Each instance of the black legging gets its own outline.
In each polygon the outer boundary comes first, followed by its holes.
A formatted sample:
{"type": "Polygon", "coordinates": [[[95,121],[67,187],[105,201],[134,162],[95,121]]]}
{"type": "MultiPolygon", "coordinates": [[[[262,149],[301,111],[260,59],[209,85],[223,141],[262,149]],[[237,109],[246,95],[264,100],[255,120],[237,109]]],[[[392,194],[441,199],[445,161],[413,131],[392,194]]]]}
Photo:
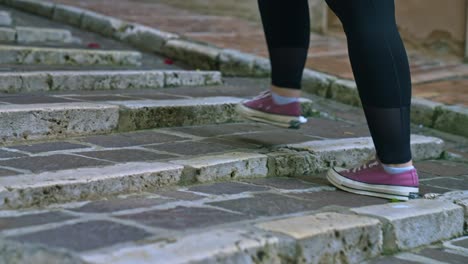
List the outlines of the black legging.
{"type": "MultiPolygon", "coordinates": [[[[371,134],[376,148],[378,158],[385,164],[399,164],[411,161],[410,131],[411,79],[407,55],[396,25],[394,0],[325,0],[341,21],[347,37],[349,56],[357,85],[371,134]]],[[[310,25],[308,0],[258,0],[268,46],[272,68],[272,84],[283,88],[300,89],[302,76],[308,52],[310,36],[310,25]]]]}

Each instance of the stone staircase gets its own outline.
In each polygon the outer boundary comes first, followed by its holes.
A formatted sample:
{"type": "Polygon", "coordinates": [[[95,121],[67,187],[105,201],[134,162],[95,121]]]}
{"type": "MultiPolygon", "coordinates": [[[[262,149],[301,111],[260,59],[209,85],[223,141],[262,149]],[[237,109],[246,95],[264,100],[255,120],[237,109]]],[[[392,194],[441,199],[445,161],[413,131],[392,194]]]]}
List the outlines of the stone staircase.
{"type": "MultiPolygon", "coordinates": [[[[462,235],[466,208],[453,203],[467,200],[449,193],[438,201],[418,200],[402,204],[393,204],[384,199],[369,198],[338,192],[325,181],[322,173],[332,166],[353,166],[373,156],[373,144],[360,114],[350,107],[335,115],[335,102],[306,94],[302,101],[304,113],[311,121],[302,130],[294,131],[244,121],[234,111],[234,105],[268,87],[268,79],[224,77],[218,71],[201,71],[179,63],[168,63],[165,57],[133,49],[125,44],[4,7],[7,12],[0,12],[0,21],[7,21],[2,16],[11,12],[10,24],[0,30],[15,32],[15,38],[7,45],[0,45],[0,183],[0,263],[308,263],[359,262],[377,257],[386,252],[403,251],[462,235]],[[33,41],[20,41],[18,29],[40,25],[36,32],[65,32],[71,42],[42,34],[33,41]],[[423,222],[424,229],[448,221],[454,223],[434,233],[424,232],[416,239],[404,232],[413,226],[408,220],[423,222]],[[89,49],[91,43],[99,44],[100,49],[89,49]]],[[[444,153],[444,140],[424,135],[412,135],[412,146],[415,160],[439,159],[444,153]]],[[[37,1],[17,1],[27,6],[37,1]]],[[[173,40],[171,46],[176,54],[177,42],[173,40]]],[[[61,6],[66,14],[72,7],[61,6]]]]}

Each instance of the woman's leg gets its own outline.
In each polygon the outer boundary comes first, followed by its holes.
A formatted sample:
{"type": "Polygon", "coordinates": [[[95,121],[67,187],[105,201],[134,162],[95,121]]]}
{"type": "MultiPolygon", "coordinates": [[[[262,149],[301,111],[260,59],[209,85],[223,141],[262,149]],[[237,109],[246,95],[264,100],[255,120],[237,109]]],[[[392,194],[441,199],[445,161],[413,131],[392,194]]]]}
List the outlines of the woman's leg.
{"type": "MultiPolygon", "coordinates": [[[[380,161],[381,172],[394,176],[387,180],[373,182],[372,184],[408,186],[407,182],[396,177],[400,174],[404,179],[411,178],[409,186],[417,187],[417,175],[411,163],[410,134],[411,77],[407,55],[396,25],[394,0],[326,0],[329,6],[341,20],[347,37],[350,60],[369,128],[376,148],[377,156],[380,161]]],[[[360,181],[369,183],[361,174],[378,169],[368,165],[344,176],[360,181]]],[[[354,185],[350,188],[360,188],[354,185]]],[[[406,189],[415,191],[417,189],[406,189]]],[[[378,177],[374,175],[374,180],[378,177]]]]}
{"type": "Polygon", "coordinates": [[[309,46],[310,36],[310,22],[308,0],[296,0],[292,1],[278,0],[258,0],[259,7],[270,57],[272,70],[272,75],[271,79],[272,83],[271,92],[245,102],[238,107],[238,111],[248,118],[281,126],[297,128],[302,121],[299,102],[301,83],[309,46]]]}

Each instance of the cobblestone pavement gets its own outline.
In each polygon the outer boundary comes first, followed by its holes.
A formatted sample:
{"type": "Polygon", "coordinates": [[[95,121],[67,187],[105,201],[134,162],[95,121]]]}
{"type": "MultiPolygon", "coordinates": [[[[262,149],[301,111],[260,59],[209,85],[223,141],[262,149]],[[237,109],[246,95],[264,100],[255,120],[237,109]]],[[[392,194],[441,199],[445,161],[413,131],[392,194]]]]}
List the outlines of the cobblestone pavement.
{"type": "MultiPolygon", "coordinates": [[[[193,2],[189,5],[175,1],[155,0],[151,1],[143,0],[136,1],[122,0],[83,0],[78,2],[71,0],[54,0],[54,2],[79,6],[100,12],[109,15],[155,27],[165,31],[179,33],[194,39],[214,44],[220,47],[235,49],[267,57],[268,54],[261,25],[258,19],[256,1],[240,1],[236,7],[213,0],[193,2]]],[[[468,105],[468,84],[464,79],[468,74],[468,66],[459,61],[435,59],[410,50],[410,58],[413,82],[415,85],[414,96],[449,104],[455,104],[468,105]]],[[[334,36],[324,36],[312,34],[310,52],[307,67],[353,80],[352,72],[348,58],[345,38],[334,36]]]]}
{"type": "MultiPolygon", "coordinates": [[[[421,191],[425,198],[402,203],[341,192],[326,182],[324,171],[334,164],[352,166],[373,154],[367,126],[361,109],[316,96],[304,94],[303,105],[310,121],[300,130],[287,130],[243,120],[234,115],[232,105],[269,87],[269,80],[260,78],[222,78],[214,72],[186,71],[186,65],[169,63],[162,57],[142,52],[141,65],[126,66],[106,65],[47,65],[1,64],[3,91],[0,97],[1,132],[0,159],[0,263],[201,263],[362,263],[367,260],[371,263],[460,263],[467,258],[466,228],[468,213],[468,139],[414,125],[413,150],[421,177],[421,191]],[[42,70],[47,76],[33,75],[42,70]],[[151,69],[154,75],[141,72],[151,69]],[[98,69],[104,77],[95,76],[98,69]]],[[[133,20],[156,18],[152,23],[171,21],[160,25],[162,29],[179,32],[185,26],[189,36],[218,38],[218,30],[231,27],[231,31],[246,30],[261,39],[257,25],[229,17],[222,24],[219,17],[198,15],[152,2],[131,9],[130,1],[116,0],[110,6],[108,1],[79,1],[89,8],[120,15],[129,13],[133,20]],[[213,34],[194,34],[208,25],[213,27],[213,34]]],[[[124,44],[11,9],[3,8],[12,14],[18,25],[67,29],[82,43],[39,45],[52,48],[48,55],[68,48],[77,48],[95,55],[94,51],[124,51],[137,56],[135,50],[124,44]]],[[[313,36],[320,47],[342,52],[342,40],[329,37],[313,36]]],[[[216,44],[228,43],[228,39],[219,38],[216,44]]],[[[259,55],[265,47],[253,47],[259,55]]]]}

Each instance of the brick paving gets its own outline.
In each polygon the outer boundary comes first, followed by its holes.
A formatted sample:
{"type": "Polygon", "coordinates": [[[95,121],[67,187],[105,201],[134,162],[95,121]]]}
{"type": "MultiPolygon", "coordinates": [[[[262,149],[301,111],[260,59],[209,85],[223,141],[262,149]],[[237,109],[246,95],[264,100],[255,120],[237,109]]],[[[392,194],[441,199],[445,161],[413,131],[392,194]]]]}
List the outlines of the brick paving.
{"type": "MultiPolygon", "coordinates": [[[[183,8],[177,8],[178,2],[171,6],[170,1],[140,1],[136,2],[127,0],[83,0],[78,2],[71,0],[54,0],[54,2],[78,6],[97,11],[112,16],[154,27],[162,30],[181,34],[197,40],[210,43],[223,48],[230,48],[267,57],[268,54],[262,29],[258,19],[248,20],[236,17],[236,13],[239,9],[234,7],[230,14],[226,9],[219,10],[223,16],[201,14],[198,10],[209,9],[211,13],[216,14],[218,9],[216,1],[206,1],[189,6],[182,3],[183,8]]],[[[415,96],[424,98],[448,104],[468,105],[467,94],[468,89],[462,77],[468,76],[468,67],[460,61],[446,61],[419,54],[415,51],[410,51],[410,58],[413,82],[416,86],[414,92],[415,96]],[[453,82],[447,82],[446,79],[457,79],[462,78],[453,82]]],[[[348,79],[354,79],[347,54],[346,40],[341,37],[331,36],[323,36],[312,34],[311,41],[310,54],[307,63],[307,67],[348,79]]],[[[257,7],[253,1],[245,3],[239,3],[242,7],[247,6],[252,13],[257,7]]]]}

